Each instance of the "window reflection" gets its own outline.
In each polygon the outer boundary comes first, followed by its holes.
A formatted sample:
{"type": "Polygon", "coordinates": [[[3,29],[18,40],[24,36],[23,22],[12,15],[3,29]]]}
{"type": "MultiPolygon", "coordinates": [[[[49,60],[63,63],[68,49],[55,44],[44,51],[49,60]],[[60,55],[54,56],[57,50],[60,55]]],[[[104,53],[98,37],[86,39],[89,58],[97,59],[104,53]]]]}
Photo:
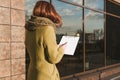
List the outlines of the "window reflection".
{"type": "MultiPolygon", "coordinates": [[[[106,51],[107,57],[106,56],[107,65],[116,64],[116,63],[120,63],[120,34],[119,36],[120,32],[120,18],[115,17],[107,15],[106,18],[106,39],[107,37],[106,42],[106,47],[107,47],[106,51]]],[[[110,13],[112,13],[116,15],[120,16],[120,11],[119,13],[120,9],[120,6],[108,1],[106,3],[106,11],[110,13]]]]}
{"type": "Polygon", "coordinates": [[[84,0],[85,2],[85,6],[89,7],[90,8],[98,10],[102,10],[103,12],[104,8],[104,5],[103,7],[104,3],[104,0],[84,0]]]}
{"type": "Polygon", "coordinates": [[[82,46],[81,36],[82,34],[82,8],[78,7],[68,4],[57,1],[54,1],[54,5],[58,12],[61,16],[63,21],[63,24],[61,28],[59,29],[57,29],[57,38],[58,44],[60,40],[63,35],[71,36],[75,36],[79,35],[80,37],[80,39],[77,46],[76,50],[74,54],[74,56],[65,55],[60,63],[57,65],[60,73],[62,77],[63,76],[64,76],[76,73],[83,71],[83,61],[82,46]]]}
{"type": "Polygon", "coordinates": [[[86,57],[85,55],[86,61],[86,70],[89,69],[97,68],[100,67],[104,66],[104,18],[103,14],[102,14],[95,12],[94,12],[90,10],[85,9],[85,49],[86,57]]]}
{"type": "Polygon", "coordinates": [[[69,0],[69,2],[70,2],[82,5],[82,1],[84,0],[69,0]]]}
{"type": "Polygon", "coordinates": [[[26,5],[25,10],[26,12],[25,17],[26,15],[26,19],[27,21],[30,17],[32,13],[33,8],[37,0],[26,0],[26,5]]]}
{"type": "Polygon", "coordinates": [[[57,30],[57,34],[71,35],[75,35],[79,32],[81,31],[81,21],[82,23],[81,18],[82,17],[81,13],[82,15],[81,8],[67,4],[59,2],[60,1],[54,1],[55,8],[56,8],[61,17],[62,17],[63,23],[62,27],[57,30]]]}

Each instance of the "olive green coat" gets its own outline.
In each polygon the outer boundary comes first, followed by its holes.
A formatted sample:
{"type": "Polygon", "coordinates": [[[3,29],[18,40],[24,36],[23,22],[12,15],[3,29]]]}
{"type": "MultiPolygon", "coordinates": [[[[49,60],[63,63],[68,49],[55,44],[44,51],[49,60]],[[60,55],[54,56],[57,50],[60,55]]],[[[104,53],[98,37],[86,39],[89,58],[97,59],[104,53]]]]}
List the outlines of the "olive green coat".
{"type": "Polygon", "coordinates": [[[26,24],[26,29],[27,27],[26,33],[25,44],[30,57],[30,62],[28,71],[28,75],[27,80],[60,80],[59,74],[55,64],[59,62],[62,58],[64,54],[63,53],[63,49],[62,47],[58,47],[57,42],[56,44],[55,28],[55,24],[50,20],[46,18],[41,17],[37,17],[33,16],[32,17],[26,24]]]}

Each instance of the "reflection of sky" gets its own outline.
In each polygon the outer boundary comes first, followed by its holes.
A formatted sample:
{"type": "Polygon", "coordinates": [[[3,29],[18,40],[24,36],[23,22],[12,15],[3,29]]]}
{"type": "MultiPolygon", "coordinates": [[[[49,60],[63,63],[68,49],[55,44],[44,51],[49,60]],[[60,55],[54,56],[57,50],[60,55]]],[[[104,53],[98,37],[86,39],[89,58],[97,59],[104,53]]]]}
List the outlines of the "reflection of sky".
{"type": "Polygon", "coordinates": [[[94,9],[103,10],[104,8],[103,9],[104,5],[103,7],[104,3],[104,0],[85,0],[85,6],[87,6],[94,9]]]}
{"type": "MultiPolygon", "coordinates": [[[[66,33],[67,31],[68,35],[70,33],[76,32],[77,30],[82,28],[82,20],[81,22],[82,16],[82,8],[71,5],[61,2],[57,0],[53,0],[53,4],[55,7],[55,8],[60,15],[62,16],[63,24],[62,28],[58,29],[59,34],[60,33],[62,32],[66,33]]],[[[85,9],[85,26],[86,32],[93,32],[93,29],[99,29],[103,28],[104,24],[103,26],[104,22],[103,24],[103,18],[104,18],[102,14],[99,14],[95,12],[88,10],[85,9]]],[[[85,6],[87,6],[94,9],[103,10],[104,6],[103,7],[104,3],[104,0],[85,0],[85,6]]],[[[27,10],[27,14],[31,14],[32,10],[36,0],[25,0],[27,1],[27,5],[26,10],[27,10]]],[[[82,4],[82,0],[65,0],[68,1],[74,2],[78,4],[82,4]]]]}
{"type": "Polygon", "coordinates": [[[60,2],[56,0],[57,1],[53,1],[55,2],[53,3],[56,9],[61,16],[62,16],[63,24],[62,28],[58,29],[58,31],[56,32],[61,33],[61,32],[64,33],[71,34],[76,33],[79,29],[80,31],[81,25],[82,27],[81,22],[82,10],[83,9],[72,5],[71,5],[61,2],[60,2]]]}
{"type": "MultiPolygon", "coordinates": [[[[60,2],[56,0],[55,0],[53,4],[55,5],[55,7],[58,12],[62,17],[64,24],[63,23],[63,28],[57,31],[60,31],[58,32],[64,31],[68,32],[75,31],[73,32],[77,31],[77,30],[82,28],[82,19],[81,21],[82,17],[82,8],[67,4],[63,3],[64,2],[60,2]]],[[[88,32],[93,32],[93,30],[98,29],[99,29],[103,28],[104,24],[103,17],[104,19],[103,14],[99,14],[90,10],[86,10],[85,8],[85,31],[88,32]]],[[[95,9],[99,10],[103,10],[104,8],[104,0],[85,0],[85,6],[95,9]]],[[[68,0],[73,2],[81,5],[82,4],[82,0],[68,0]]]]}

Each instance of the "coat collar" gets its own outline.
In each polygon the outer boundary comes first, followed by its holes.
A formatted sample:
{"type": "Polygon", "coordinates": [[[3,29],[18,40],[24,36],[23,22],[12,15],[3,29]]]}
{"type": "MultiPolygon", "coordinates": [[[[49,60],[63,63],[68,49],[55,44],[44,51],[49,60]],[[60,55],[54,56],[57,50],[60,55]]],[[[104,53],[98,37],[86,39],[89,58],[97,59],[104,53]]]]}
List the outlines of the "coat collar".
{"type": "Polygon", "coordinates": [[[37,29],[37,27],[46,26],[46,25],[53,26],[55,29],[56,27],[56,25],[49,19],[44,17],[40,17],[34,16],[32,15],[30,19],[26,22],[25,27],[27,30],[32,31],[37,29]]]}

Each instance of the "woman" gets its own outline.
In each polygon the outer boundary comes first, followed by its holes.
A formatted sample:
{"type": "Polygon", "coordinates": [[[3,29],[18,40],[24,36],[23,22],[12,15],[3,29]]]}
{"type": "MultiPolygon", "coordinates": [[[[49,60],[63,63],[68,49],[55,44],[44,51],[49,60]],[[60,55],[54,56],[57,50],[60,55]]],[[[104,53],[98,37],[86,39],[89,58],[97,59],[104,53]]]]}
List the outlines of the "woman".
{"type": "Polygon", "coordinates": [[[49,3],[45,1],[38,1],[35,6],[33,10],[33,15],[32,15],[30,20],[28,20],[25,26],[26,30],[26,35],[25,44],[30,57],[30,62],[28,72],[28,80],[60,80],[59,74],[55,64],[59,62],[62,58],[64,54],[64,48],[65,44],[58,46],[56,42],[55,29],[61,27],[62,23],[61,18],[57,12],[55,10],[52,4],[49,3]]]}

